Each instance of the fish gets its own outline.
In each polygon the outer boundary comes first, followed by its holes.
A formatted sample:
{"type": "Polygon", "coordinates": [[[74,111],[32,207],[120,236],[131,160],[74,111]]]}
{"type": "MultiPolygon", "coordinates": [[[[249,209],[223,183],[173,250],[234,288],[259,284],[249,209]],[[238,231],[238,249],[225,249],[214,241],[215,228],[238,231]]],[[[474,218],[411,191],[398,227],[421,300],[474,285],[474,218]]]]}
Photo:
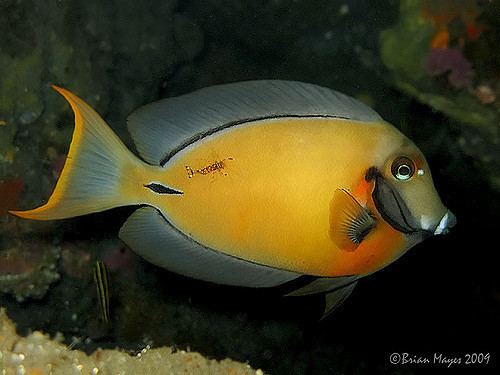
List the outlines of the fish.
{"type": "Polygon", "coordinates": [[[52,194],[46,203],[31,210],[10,212],[22,218],[37,220],[63,219],[102,211],[121,206],[139,206],[120,228],[119,237],[135,252],[151,263],[184,276],[219,284],[255,288],[294,288],[285,294],[289,296],[325,295],[325,317],[349,296],[360,279],[382,269],[429,236],[447,233],[457,219],[443,204],[435,188],[427,161],[414,143],[370,108],[353,98],[328,88],[296,81],[263,80],[232,83],[204,88],[182,96],[164,99],[139,108],[128,117],[127,124],[139,156],[130,151],[99,115],[81,99],[66,89],[53,86],[69,103],[74,113],[75,127],[65,164],[52,194]]]}
{"type": "Polygon", "coordinates": [[[105,263],[101,261],[97,260],[93,268],[93,278],[96,285],[97,295],[100,308],[101,316],[103,322],[109,325],[110,319],[110,309],[109,286],[109,272],[107,267],[105,263]]]}

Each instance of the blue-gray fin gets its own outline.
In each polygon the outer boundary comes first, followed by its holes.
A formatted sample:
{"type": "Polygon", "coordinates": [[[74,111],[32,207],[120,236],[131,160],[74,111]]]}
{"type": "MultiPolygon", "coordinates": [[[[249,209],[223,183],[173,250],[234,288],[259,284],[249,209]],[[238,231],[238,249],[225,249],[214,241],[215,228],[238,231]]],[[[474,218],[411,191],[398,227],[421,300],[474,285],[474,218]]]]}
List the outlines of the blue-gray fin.
{"type": "Polygon", "coordinates": [[[162,165],[180,149],[220,129],[261,119],[285,117],[328,117],[369,122],[381,121],[380,116],[372,109],[351,97],[327,88],[301,82],[272,80],[264,80],[233,83],[204,88],[189,94],[161,100],[141,107],[128,117],[128,128],[140,155],[148,162],[155,165],[162,165]]]}
{"type": "Polygon", "coordinates": [[[129,217],[120,230],[119,237],[135,252],[150,262],[173,272],[197,279],[225,285],[252,287],[272,287],[280,285],[301,276],[302,275],[289,271],[281,270],[250,262],[210,249],[201,245],[180,232],[169,223],[157,209],[147,206],[137,210],[129,217]]]}
{"type": "Polygon", "coordinates": [[[328,316],[333,312],[349,297],[356,286],[357,282],[354,282],[344,287],[325,294],[325,306],[323,314],[321,320],[325,319],[328,316]]]}
{"type": "Polygon", "coordinates": [[[343,288],[355,282],[361,277],[359,276],[340,276],[342,277],[323,278],[319,278],[315,279],[311,282],[302,287],[285,295],[287,296],[301,296],[314,294],[327,293],[343,288]]]}

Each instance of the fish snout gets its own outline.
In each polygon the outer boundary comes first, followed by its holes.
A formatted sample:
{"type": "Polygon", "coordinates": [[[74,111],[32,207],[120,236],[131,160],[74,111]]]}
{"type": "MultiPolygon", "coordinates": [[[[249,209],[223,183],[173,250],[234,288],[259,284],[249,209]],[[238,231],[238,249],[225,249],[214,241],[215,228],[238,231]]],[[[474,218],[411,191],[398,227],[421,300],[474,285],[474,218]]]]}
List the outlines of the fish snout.
{"type": "Polygon", "coordinates": [[[449,229],[455,226],[457,221],[455,216],[452,212],[448,210],[443,216],[440,221],[436,227],[434,231],[434,235],[436,235],[445,234],[449,232],[449,229]]]}

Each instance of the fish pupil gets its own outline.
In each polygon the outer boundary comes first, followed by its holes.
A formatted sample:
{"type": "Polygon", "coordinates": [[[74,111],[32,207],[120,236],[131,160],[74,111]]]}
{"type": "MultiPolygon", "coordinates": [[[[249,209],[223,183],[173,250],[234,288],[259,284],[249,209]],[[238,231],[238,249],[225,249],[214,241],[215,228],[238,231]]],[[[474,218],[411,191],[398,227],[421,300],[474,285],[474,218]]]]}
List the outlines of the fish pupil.
{"type": "Polygon", "coordinates": [[[407,180],[413,176],[415,170],[415,166],[412,160],[406,157],[398,157],[393,163],[391,169],[393,176],[399,180],[407,180]]]}
{"type": "Polygon", "coordinates": [[[403,165],[398,168],[398,174],[404,176],[406,176],[410,174],[410,169],[407,165],[403,165]]]}

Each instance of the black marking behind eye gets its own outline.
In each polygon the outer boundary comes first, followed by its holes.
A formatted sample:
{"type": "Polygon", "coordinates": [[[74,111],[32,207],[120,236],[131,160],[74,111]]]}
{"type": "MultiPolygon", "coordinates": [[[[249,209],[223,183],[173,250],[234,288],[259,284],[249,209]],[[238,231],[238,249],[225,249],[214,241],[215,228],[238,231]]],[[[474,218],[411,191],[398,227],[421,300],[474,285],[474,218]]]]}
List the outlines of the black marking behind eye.
{"type": "Polygon", "coordinates": [[[373,180],[378,174],[380,174],[377,168],[373,166],[369,168],[365,174],[365,181],[369,182],[373,180]]]}
{"type": "Polygon", "coordinates": [[[152,182],[144,186],[148,188],[154,192],[160,194],[169,194],[180,195],[184,193],[181,191],[170,188],[161,184],[152,182]]]}

